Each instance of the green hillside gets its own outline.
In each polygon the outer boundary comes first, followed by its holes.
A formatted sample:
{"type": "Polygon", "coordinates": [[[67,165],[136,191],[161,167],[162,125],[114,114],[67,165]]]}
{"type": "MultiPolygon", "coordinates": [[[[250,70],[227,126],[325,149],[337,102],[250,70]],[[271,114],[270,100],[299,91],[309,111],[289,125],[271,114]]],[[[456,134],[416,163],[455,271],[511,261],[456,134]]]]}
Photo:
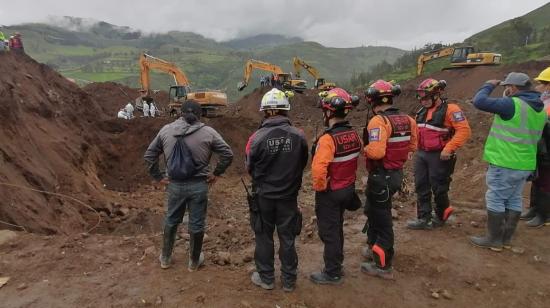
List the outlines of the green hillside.
{"type": "MultiPolygon", "coordinates": [[[[488,51],[502,54],[502,62],[506,64],[524,62],[539,59],[550,55],[550,3],[549,3],[523,16],[509,20],[478,33],[468,38],[464,42],[453,44],[453,46],[469,45],[473,46],[479,51],[488,51]]],[[[383,62],[352,76],[350,83],[352,87],[362,87],[371,81],[380,78],[399,81],[415,78],[416,72],[417,58],[422,52],[432,50],[432,44],[426,44],[423,48],[407,52],[396,60],[393,64],[383,62]]],[[[424,68],[424,75],[440,70],[450,65],[450,58],[446,57],[429,62],[424,68]]]]}
{"type": "MultiPolygon", "coordinates": [[[[80,19],[67,17],[71,25],[70,30],[46,24],[27,24],[0,28],[4,33],[9,34],[18,31],[22,33],[26,51],[34,58],[54,68],[66,76],[75,79],[80,83],[99,81],[117,81],[135,87],[139,86],[139,75],[138,58],[140,53],[144,52],[175,63],[186,73],[194,88],[213,88],[226,89],[232,100],[241,94],[236,91],[237,82],[242,79],[243,67],[246,60],[252,58],[270,62],[282,66],[284,70],[290,70],[292,57],[298,56],[317,67],[324,77],[341,84],[348,83],[354,72],[365,70],[382,61],[392,62],[406,51],[388,47],[328,48],[314,42],[304,42],[295,38],[286,39],[282,37],[269,35],[220,43],[194,33],[173,31],[168,33],[145,35],[127,28],[100,22],[89,28],[82,27],[80,19]]],[[[173,82],[169,75],[155,73],[152,77],[152,88],[165,89],[173,82]]],[[[258,84],[257,80],[262,72],[255,72],[248,91],[258,84]]],[[[313,79],[308,76],[309,86],[313,86],[313,79]]]]}

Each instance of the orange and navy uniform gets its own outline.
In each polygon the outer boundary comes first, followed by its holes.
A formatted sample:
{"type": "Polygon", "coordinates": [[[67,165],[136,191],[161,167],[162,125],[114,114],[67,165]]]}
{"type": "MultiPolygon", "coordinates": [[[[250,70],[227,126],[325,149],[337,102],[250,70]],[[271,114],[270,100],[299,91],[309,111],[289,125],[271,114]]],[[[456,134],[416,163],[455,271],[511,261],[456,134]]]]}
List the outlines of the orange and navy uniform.
{"type": "Polygon", "coordinates": [[[401,113],[397,109],[392,107],[381,114],[377,115],[370,120],[367,128],[369,142],[364,149],[364,154],[367,159],[367,169],[371,172],[374,168],[381,167],[388,170],[402,169],[408,157],[408,153],[416,151],[417,147],[417,126],[415,120],[409,116],[401,113]]]}
{"type": "Polygon", "coordinates": [[[312,168],[313,190],[320,192],[329,190],[336,190],[345,188],[355,183],[359,154],[361,150],[361,141],[359,136],[346,120],[346,122],[337,123],[323,134],[318,140],[312,162],[312,168]]]}
{"type": "Polygon", "coordinates": [[[421,108],[416,117],[416,121],[418,126],[419,140],[418,146],[420,150],[431,152],[432,151],[441,151],[452,154],[459,148],[464,145],[471,135],[471,130],[468,122],[462,111],[458,105],[439,100],[432,108],[421,108]]]}

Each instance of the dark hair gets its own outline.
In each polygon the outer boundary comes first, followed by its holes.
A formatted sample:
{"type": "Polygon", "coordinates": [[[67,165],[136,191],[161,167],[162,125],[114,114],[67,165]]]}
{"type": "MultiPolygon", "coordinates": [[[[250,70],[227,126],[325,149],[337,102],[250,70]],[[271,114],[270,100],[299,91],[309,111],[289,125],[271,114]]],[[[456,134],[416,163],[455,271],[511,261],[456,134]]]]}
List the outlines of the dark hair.
{"type": "Polygon", "coordinates": [[[518,90],[523,91],[527,91],[532,90],[532,84],[529,80],[525,85],[521,86],[516,86],[518,90]]]}
{"type": "Polygon", "coordinates": [[[273,116],[288,116],[288,111],[286,110],[266,110],[265,109],[264,114],[266,118],[273,116]]]}
{"type": "Polygon", "coordinates": [[[196,122],[201,118],[202,113],[201,104],[194,100],[186,100],[182,105],[181,109],[182,115],[184,119],[187,123],[192,124],[196,122]]]}

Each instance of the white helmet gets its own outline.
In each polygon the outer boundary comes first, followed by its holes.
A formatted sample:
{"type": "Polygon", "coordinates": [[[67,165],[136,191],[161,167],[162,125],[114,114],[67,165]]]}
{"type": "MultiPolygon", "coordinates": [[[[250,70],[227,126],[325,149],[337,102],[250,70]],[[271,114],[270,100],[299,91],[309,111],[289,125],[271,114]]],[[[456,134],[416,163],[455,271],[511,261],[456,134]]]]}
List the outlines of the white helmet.
{"type": "Polygon", "coordinates": [[[284,92],[274,88],[266,93],[261,100],[260,111],[273,110],[290,110],[290,104],[287,96],[284,92]]]}

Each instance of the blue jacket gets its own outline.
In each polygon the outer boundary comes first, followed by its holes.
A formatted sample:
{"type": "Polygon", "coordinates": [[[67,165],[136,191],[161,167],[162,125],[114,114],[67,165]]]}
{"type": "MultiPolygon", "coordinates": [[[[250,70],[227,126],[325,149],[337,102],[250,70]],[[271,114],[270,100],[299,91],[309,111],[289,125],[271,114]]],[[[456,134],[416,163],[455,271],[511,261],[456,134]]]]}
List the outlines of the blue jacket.
{"type": "MultiPolygon", "coordinates": [[[[513,101],[511,97],[505,97],[495,98],[489,97],[495,86],[489,83],[485,83],[478,91],[473,100],[474,106],[480,110],[500,115],[503,120],[509,120],[514,117],[515,109],[513,101]]],[[[533,91],[521,91],[512,96],[517,97],[524,101],[536,111],[538,112],[543,111],[544,105],[540,98],[540,93],[533,91]]]]}

